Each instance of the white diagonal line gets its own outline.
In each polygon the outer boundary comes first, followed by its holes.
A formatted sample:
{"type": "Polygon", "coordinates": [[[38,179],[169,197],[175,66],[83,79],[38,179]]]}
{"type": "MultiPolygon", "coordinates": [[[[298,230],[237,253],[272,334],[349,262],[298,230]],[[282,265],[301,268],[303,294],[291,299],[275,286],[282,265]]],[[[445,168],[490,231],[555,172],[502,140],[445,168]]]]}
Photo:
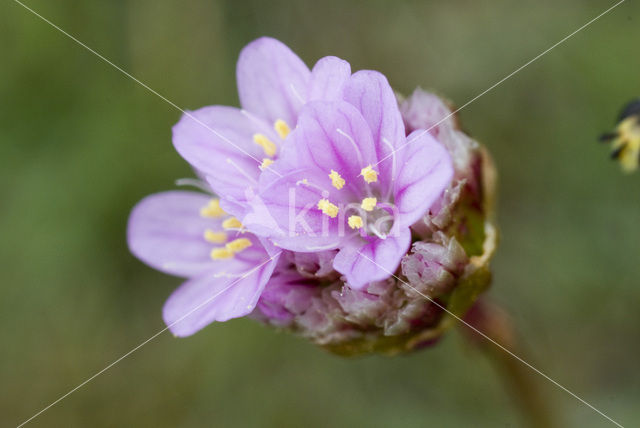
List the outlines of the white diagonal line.
{"type": "Polygon", "coordinates": [[[626,1],[627,0],[621,0],[571,33],[524,64],[488,88],[465,103],[461,106],[427,129],[423,131],[388,154],[371,166],[376,166],[390,157],[399,150],[417,140],[425,134],[462,110],[510,78],[548,53],[552,50],[566,41],[596,21],[626,1]]]}
{"type": "MultiPolygon", "coordinates": [[[[219,133],[156,91],[79,40],[33,10],[18,0],[13,0],[18,4],[74,41],[140,85],[201,125],[226,142],[253,159],[260,165],[260,161],[219,133]]],[[[175,322],[161,330],[80,384],[19,425],[18,428],[23,426],[62,400],[106,371],[166,331],[172,326],[179,322],[245,277],[280,254],[278,253],[237,280],[232,283],[222,291],[211,297],[175,322]]],[[[520,71],[546,54],[624,2],[625,0],[620,1],[526,63],[481,93],[476,96],[410,141],[399,147],[394,152],[411,143],[427,132],[457,113],[516,74],[520,71]]],[[[624,428],[620,424],[548,376],[501,345],[436,302],[390,272],[387,272],[391,275],[443,310],[510,355],[569,394],[619,427],[624,428]]],[[[384,158],[377,162],[376,165],[390,157],[391,153],[384,158]]],[[[375,264],[377,263],[363,255],[375,264]]]]}
{"type": "MultiPolygon", "coordinates": [[[[13,0],[18,4],[71,39],[78,44],[83,47],[114,68],[140,85],[147,90],[187,116],[211,132],[215,135],[241,152],[254,160],[260,165],[263,161],[256,158],[208,125],[155,90],[108,59],[55,24],[18,0],[13,0]]],[[[278,175],[280,175],[276,170],[270,170],[278,175]]]]}
{"type": "Polygon", "coordinates": [[[60,397],[26,420],[18,425],[17,428],[22,427],[82,387],[111,368],[166,331],[171,327],[182,321],[200,308],[214,300],[217,297],[229,289],[234,285],[280,255],[282,250],[244,274],[226,287],[197,306],[181,317],[153,335],[120,357],[78,385],[60,397]]]}
{"type": "Polygon", "coordinates": [[[359,254],[408,287],[466,326],[514,358],[570,395],[602,416],[620,428],[624,428],[622,425],[565,387],[511,351],[478,329],[464,320],[430,297],[421,292],[370,258],[359,251],[359,254]]]}

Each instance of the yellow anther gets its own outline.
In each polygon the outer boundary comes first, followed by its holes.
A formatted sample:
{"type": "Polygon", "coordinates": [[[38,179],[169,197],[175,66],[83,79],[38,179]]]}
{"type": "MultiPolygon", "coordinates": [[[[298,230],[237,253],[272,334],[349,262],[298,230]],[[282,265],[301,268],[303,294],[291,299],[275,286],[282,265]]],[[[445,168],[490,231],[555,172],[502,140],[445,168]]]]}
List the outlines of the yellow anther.
{"type": "Polygon", "coordinates": [[[264,158],[260,166],[258,167],[262,170],[265,169],[275,162],[273,160],[268,158],[264,158]]]}
{"type": "Polygon", "coordinates": [[[211,251],[210,255],[211,259],[215,260],[224,259],[228,259],[233,257],[234,253],[226,248],[215,248],[211,251]]]}
{"type": "Polygon", "coordinates": [[[204,233],[204,239],[209,242],[218,244],[226,242],[227,238],[227,237],[226,233],[222,232],[216,232],[210,229],[206,229],[204,233]]]}
{"type": "Polygon", "coordinates": [[[289,127],[285,121],[281,119],[278,119],[274,124],[274,128],[280,137],[280,138],[285,139],[291,131],[289,127]]]}
{"type": "Polygon", "coordinates": [[[372,211],[376,206],[377,202],[377,198],[373,197],[369,197],[363,199],[360,207],[366,211],[372,211]]]}
{"type": "MultiPolygon", "coordinates": [[[[210,254],[210,257],[215,260],[224,259],[228,259],[234,257],[234,254],[238,253],[251,246],[252,244],[250,240],[246,238],[239,238],[227,243],[224,248],[213,248],[210,254]]],[[[226,240],[226,236],[223,232],[222,235],[225,235],[226,240]]]]}
{"type": "Polygon", "coordinates": [[[220,217],[226,214],[221,208],[219,203],[219,199],[211,199],[207,205],[200,210],[200,215],[203,217],[215,218],[220,217]]]}
{"type": "Polygon", "coordinates": [[[358,229],[362,227],[363,225],[363,221],[361,217],[356,215],[351,215],[348,219],[348,225],[353,229],[358,229]]]}
{"type": "Polygon", "coordinates": [[[332,218],[336,217],[339,211],[339,208],[328,200],[326,199],[322,199],[318,202],[317,206],[322,212],[332,218]]]}
{"type": "Polygon", "coordinates": [[[223,228],[228,229],[238,229],[242,228],[242,224],[238,219],[234,217],[231,217],[223,221],[222,226],[223,228]]]}
{"type": "Polygon", "coordinates": [[[252,246],[252,244],[250,240],[246,238],[240,238],[232,241],[226,244],[225,247],[227,250],[235,254],[251,246],[252,246]]]}
{"type": "Polygon", "coordinates": [[[371,164],[361,170],[361,174],[366,182],[369,183],[376,182],[378,178],[378,173],[374,170],[373,169],[371,164]]]}
{"type": "Polygon", "coordinates": [[[335,188],[339,190],[343,188],[345,184],[345,180],[341,177],[339,173],[333,170],[332,169],[329,175],[329,176],[332,182],[332,184],[335,188]]]}
{"type": "Polygon", "coordinates": [[[262,147],[264,151],[267,156],[272,157],[276,154],[277,147],[274,142],[268,139],[265,135],[257,133],[253,135],[253,139],[255,143],[262,147]]]}

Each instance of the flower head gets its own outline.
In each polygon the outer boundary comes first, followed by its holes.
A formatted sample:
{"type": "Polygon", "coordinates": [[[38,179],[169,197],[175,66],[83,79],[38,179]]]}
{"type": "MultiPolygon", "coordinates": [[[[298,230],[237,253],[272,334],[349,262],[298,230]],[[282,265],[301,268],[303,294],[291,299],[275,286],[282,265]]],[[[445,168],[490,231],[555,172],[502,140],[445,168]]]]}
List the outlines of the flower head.
{"type": "Polygon", "coordinates": [[[333,264],[334,268],[345,276],[350,288],[363,289],[368,283],[389,278],[396,270],[411,241],[410,226],[419,220],[449,185],[453,174],[451,159],[445,147],[424,130],[418,130],[407,137],[394,93],[383,76],[376,72],[362,71],[355,74],[344,84],[342,101],[312,101],[302,109],[297,127],[277,161],[261,176],[257,202],[261,208],[266,207],[268,215],[252,216],[247,224],[250,229],[269,237],[280,247],[295,251],[311,251],[339,249],[333,264]]]}
{"type": "Polygon", "coordinates": [[[396,353],[419,348],[435,342],[450,322],[447,312],[462,316],[490,283],[488,266],[496,241],[492,212],[494,185],[491,161],[483,148],[460,130],[450,108],[437,96],[419,90],[406,100],[398,100],[385,77],[374,70],[352,73],[348,63],[335,57],[321,58],[311,70],[281,42],[264,37],[248,45],[241,53],[237,69],[238,89],[243,109],[215,105],[186,113],[173,129],[174,146],[206,183],[202,186],[219,197],[192,192],[167,192],[146,197],[133,209],[128,226],[129,247],[137,257],[160,271],[188,278],[167,300],[162,315],[175,336],[188,336],[210,323],[247,315],[276,327],[289,329],[336,353],[348,355],[371,352],[396,353]]]}
{"type": "Polygon", "coordinates": [[[411,227],[411,247],[401,256],[399,269],[385,279],[370,282],[360,289],[353,287],[334,266],[338,249],[315,252],[283,252],[274,278],[286,271],[285,281],[268,283],[255,311],[250,316],[279,327],[285,327],[342,356],[375,352],[391,354],[418,349],[437,342],[442,333],[456,321],[450,314],[462,317],[474,304],[479,295],[488,287],[490,280],[489,263],[496,246],[497,237],[494,225],[493,211],[495,188],[495,177],[491,159],[481,146],[460,130],[451,108],[439,96],[417,89],[410,97],[399,102],[406,134],[410,135],[418,129],[423,129],[445,147],[453,162],[453,177],[445,190],[411,227]]]}

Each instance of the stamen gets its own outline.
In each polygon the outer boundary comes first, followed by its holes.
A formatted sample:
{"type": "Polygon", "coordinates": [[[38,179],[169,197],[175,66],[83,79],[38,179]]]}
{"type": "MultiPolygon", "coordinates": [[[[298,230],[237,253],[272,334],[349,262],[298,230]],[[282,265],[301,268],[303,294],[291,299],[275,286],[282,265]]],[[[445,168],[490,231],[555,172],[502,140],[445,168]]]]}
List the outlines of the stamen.
{"type": "Polygon", "coordinates": [[[210,255],[211,259],[215,260],[232,258],[234,256],[233,252],[229,250],[226,248],[215,248],[211,251],[210,255]]]}
{"type": "Polygon", "coordinates": [[[262,170],[263,170],[269,167],[274,162],[273,160],[268,158],[264,158],[260,166],[258,167],[262,170]]]}
{"type": "MultiPolygon", "coordinates": [[[[396,157],[396,151],[393,146],[389,141],[387,138],[383,137],[382,140],[385,145],[390,149],[390,153],[392,161],[391,177],[396,177],[396,170],[397,166],[396,157]]],[[[387,194],[385,199],[389,200],[393,191],[394,187],[395,186],[388,186],[387,194]]]]}
{"type": "Polygon", "coordinates": [[[242,224],[238,219],[234,217],[231,217],[223,221],[222,226],[223,228],[228,229],[238,229],[242,228],[242,224]]]}
{"type": "Polygon", "coordinates": [[[257,133],[253,135],[253,139],[255,143],[262,147],[264,151],[267,156],[272,157],[276,154],[277,147],[274,142],[268,139],[265,135],[257,133]]]}
{"type": "Polygon", "coordinates": [[[363,164],[362,155],[362,154],[358,146],[350,135],[339,128],[337,128],[336,131],[347,139],[347,141],[351,144],[353,148],[357,158],[358,164],[363,164]]]}
{"type": "Polygon", "coordinates": [[[339,190],[343,188],[345,184],[345,181],[337,171],[331,170],[329,176],[332,182],[332,184],[335,188],[339,190]]]}
{"type": "Polygon", "coordinates": [[[372,165],[368,165],[367,167],[363,168],[362,167],[361,174],[366,182],[369,183],[376,182],[378,178],[378,174],[374,169],[373,171],[372,165]]]}
{"type": "Polygon", "coordinates": [[[227,237],[226,233],[222,232],[216,232],[210,229],[206,229],[204,233],[204,239],[209,242],[212,243],[220,244],[226,242],[227,238],[227,237]]]}
{"type": "Polygon", "coordinates": [[[326,191],[325,189],[319,186],[312,183],[306,178],[303,179],[296,182],[296,186],[303,186],[310,190],[316,191],[324,196],[326,191]]]}
{"type": "Polygon", "coordinates": [[[303,104],[306,102],[305,100],[300,94],[295,87],[292,82],[289,86],[290,86],[291,91],[296,98],[303,104]]]}
{"type": "Polygon", "coordinates": [[[221,208],[219,203],[219,199],[211,199],[207,205],[200,210],[200,214],[202,217],[215,218],[220,217],[226,214],[221,208]]]}
{"type": "Polygon", "coordinates": [[[317,206],[324,214],[330,216],[328,217],[335,218],[339,212],[339,208],[328,200],[326,199],[322,199],[318,202],[317,206]]]}
{"type": "Polygon", "coordinates": [[[289,127],[285,121],[281,119],[278,119],[274,124],[274,128],[280,137],[280,138],[285,139],[291,131],[289,127]]]}
{"type": "Polygon", "coordinates": [[[369,226],[369,230],[373,233],[379,238],[382,239],[386,239],[387,237],[387,235],[377,230],[376,226],[374,224],[370,224],[369,226]]]}
{"type": "Polygon", "coordinates": [[[367,197],[362,200],[361,207],[363,209],[366,211],[372,211],[376,206],[377,202],[377,198],[373,197],[367,197]]]}
{"type": "Polygon", "coordinates": [[[227,250],[235,254],[236,253],[240,252],[249,247],[253,245],[252,244],[250,240],[246,238],[240,238],[232,241],[226,244],[225,247],[227,250]]]}
{"type": "Polygon", "coordinates": [[[176,179],[175,184],[178,186],[192,186],[204,192],[208,193],[212,192],[208,184],[198,179],[188,178],[176,179]]]}
{"type": "Polygon", "coordinates": [[[357,229],[362,228],[363,224],[363,221],[361,217],[357,215],[353,215],[348,218],[348,225],[353,229],[357,229]]]}

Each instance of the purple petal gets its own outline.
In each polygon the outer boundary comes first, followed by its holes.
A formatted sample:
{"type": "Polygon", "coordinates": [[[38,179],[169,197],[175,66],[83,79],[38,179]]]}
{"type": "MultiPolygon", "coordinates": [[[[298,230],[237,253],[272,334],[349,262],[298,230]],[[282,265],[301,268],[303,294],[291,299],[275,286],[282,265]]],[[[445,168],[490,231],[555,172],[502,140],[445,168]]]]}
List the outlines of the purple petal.
{"type": "Polygon", "coordinates": [[[380,183],[382,194],[386,193],[388,187],[393,179],[392,174],[392,162],[389,154],[403,143],[405,138],[404,124],[400,113],[396,97],[385,76],[376,71],[362,70],[353,74],[344,88],[344,100],[355,106],[365,119],[371,130],[378,160],[383,160],[377,165],[380,175],[380,183]]]}
{"type": "Polygon", "coordinates": [[[272,123],[279,119],[286,121],[291,127],[295,126],[298,112],[307,99],[310,71],[303,61],[285,45],[279,41],[268,37],[262,37],[248,44],[240,54],[237,65],[237,82],[240,101],[243,108],[272,123]]]}
{"type": "Polygon", "coordinates": [[[348,62],[336,57],[329,56],[321,59],[315,64],[311,73],[311,78],[309,90],[309,100],[338,100],[342,98],[344,86],[351,75],[351,68],[348,62]]]}
{"type": "Polygon", "coordinates": [[[318,287],[308,280],[300,275],[296,272],[288,271],[281,272],[277,270],[271,278],[262,293],[257,305],[257,308],[268,321],[280,325],[285,325],[294,318],[293,317],[302,313],[308,309],[311,304],[311,298],[318,293],[318,287]]]}
{"type": "Polygon", "coordinates": [[[359,238],[349,240],[335,257],[333,266],[336,270],[344,275],[348,284],[352,288],[360,290],[365,288],[370,282],[379,281],[387,278],[394,274],[399,265],[401,259],[406,253],[410,245],[411,235],[408,227],[398,228],[396,235],[390,235],[385,239],[376,238],[369,241],[359,238]]]}
{"type": "Polygon", "coordinates": [[[129,218],[127,236],[131,252],[142,261],[158,270],[174,275],[187,277],[197,275],[212,268],[212,261],[209,255],[212,247],[202,236],[207,227],[216,230],[221,229],[219,220],[202,218],[199,214],[201,208],[208,204],[210,197],[201,193],[182,191],[171,191],[148,196],[137,204],[129,218]]]}
{"type": "Polygon", "coordinates": [[[340,240],[340,227],[344,228],[344,210],[340,210],[341,215],[331,219],[317,208],[319,199],[327,199],[337,206],[362,199],[364,180],[359,176],[362,168],[375,162],[375,153],[368,126],[356,109],[348,103],[342,102],[331,103],[318,101],[308,103],[300,116],[299,125],[289,138],[280,159],[261,175],[259,196],[253,203],[256,215],[250,221],[246,220],[245,225],[257,233],[268,233],[268,229],[272,230],[271,235],[281,247],[297,251],[312,251],[334,248],[340,240]],[[332,184],[329,174],[333,169],[347,181],[343,189],[337,190],[332,184]]]}
{"type": "Polygon", "coordinates": [[[218,276],[210,274],[189,280],[181,285],[167,300],[163,309],[163,319],[173,334],[180,337],[188,336],[193,334],[214,321],[226,321],[230,319],[244,316],[252,312],[264,288],[270,277],[277,262],[277,257],[270,260],[266,253],[264,259],[258,262],[242,273],[238,273],[233,276],[218,276]]]}
{"type": "Polygon", "coordinates": [[[173,142],[176,149],[190,164],[207,177],[208,182],[214,192],[225,199],[242,203],[247,199],[245,193],[248,188],[256,186],[260,171],[259,166],[265,156],[264,150],[253,141],[254,134],[262,133],[277,145],[280,140],[267,123],[247,113],[232,107],[220,106],[210,106],[185,114],[173,128],[173,142]]]}
{"type": "Polygon", "coordinates": [[[250,203],[250,212],[242,218],[242,224],[254,233],[271,238],[274,243],[282,248],[294,251],[316,251],[337,248],[341,240],[339,227],[340,221],[345,222],[340,218],[330,218],[324,215],[317,208],[318,201],[323,197],[321,193],[306,186],[296,184],[306,179],[310,183],[320,181],[323,177],[317,177],[309,169],[301,169],[297,171],[288,171],[276,168],[278,161],[267,171],[262,174],[282,175],[263,188],[263,192],[252,199],[250,203]]]}
{"type": "Polygon", "coordinates": [[[400,226],[409,226],[424,216],[432,205],[450,184],[453,174],[453,167],[450,155],[446,149],[427,132],[423,130],[417,130],[408,136],[405,145],[401,147],[395,155],[399,166],[399,172],[394,183],[394,196],[396,206],[399,212],[398,219],[400,226]]]}
{"type": "Polygon", "coordinates": [[[334,193],[345,196],[350,191],[358,195],[362,192],[363,180],[360,174],[362,168],[377,161],[374,145],[369,127],[361,115],[352,105],[341,101],[331,102],[315,101],[307,104],[300,115],[298,129],[290,136],[292,144],[287,144],[283,150],[281,156],[289,171],[303,167],[322,176],[322,181],[315,184],[329,191],[336,191],[328,175],[332,169],[336,171],[346,180],[344,189],[334,193]]]}

